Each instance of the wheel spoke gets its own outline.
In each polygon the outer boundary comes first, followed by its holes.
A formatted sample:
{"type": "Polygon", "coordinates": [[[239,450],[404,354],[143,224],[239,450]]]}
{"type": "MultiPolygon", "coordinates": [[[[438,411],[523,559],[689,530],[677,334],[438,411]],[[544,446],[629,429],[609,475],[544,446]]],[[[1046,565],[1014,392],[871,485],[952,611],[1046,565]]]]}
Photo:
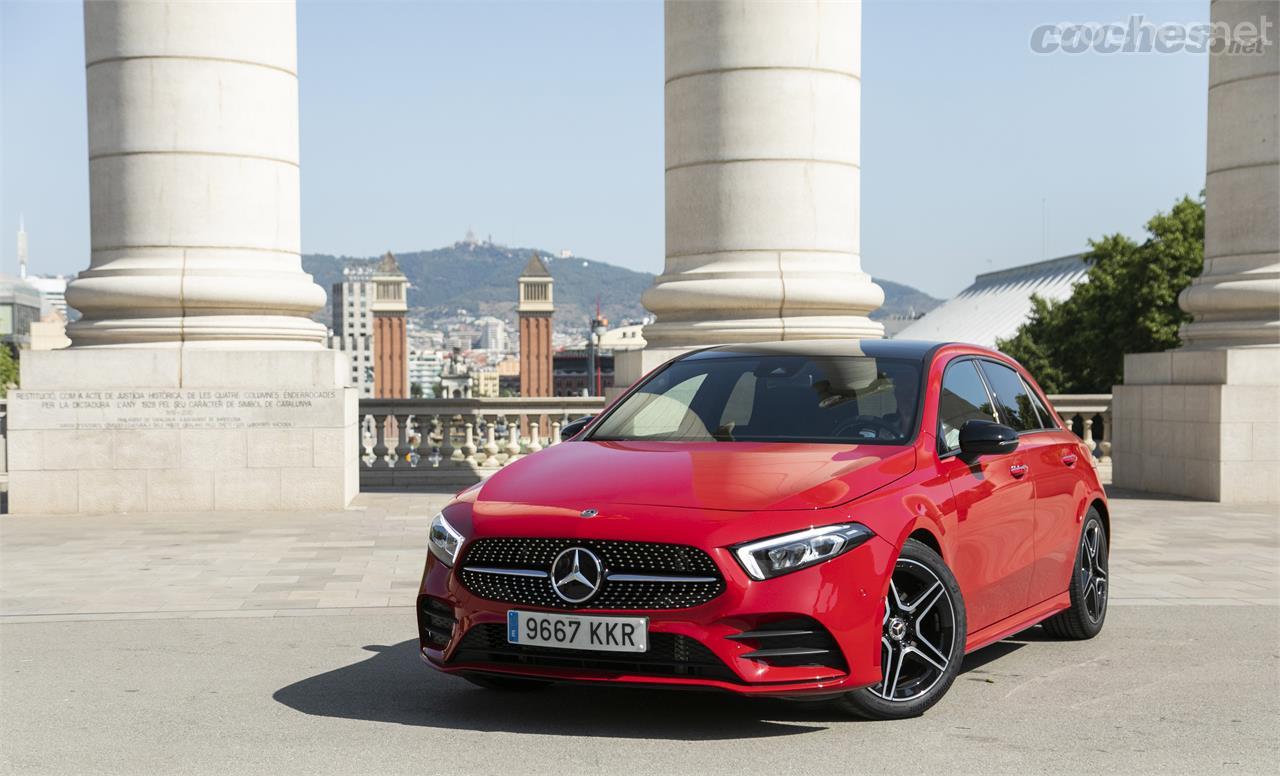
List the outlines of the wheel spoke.
{"type": "Polygon", "coordinates": [[[901,648],[895,650],[892,641],[886,638],[881,640],[886,652],[886,658],[882,667],[881,696],[888,700],[892,700],[896,691],[902,665],[903,652],[901,648]]]}
{"type": "MultiPolygon", "coordinates": [[[[892,601],[892,606],[899,611],[905,610],[905,607],[899,595],[896,585],[891,578],[889,589],[889,595],[886,602],[892,601]]],[[[886,618],[887,620],[888,609],[888,605],[886,608],[886,618]]]]}
{"type": "Polygon", "coordinates": [[[909,654],[918,657],[941,672],[945,671],[945,663],[940,663],[924,651],[916,647],[908,647],[903,650],[905,654],[909,654]]]}
{"type": "Polygon", "coordinates": [[[920,628],[919,623],[917,623],[916,632],[919,646],[915,650],[919,655],[934,665],[940,671],[945,671],[946,667],[949,663],[949,657],[926,637],[920,628]]]}
{"type": "Polygon", "coordinates": [[[937,582],[917,598],[906,610],[917,618],[923,617],[945,594],[945,589],[941,582],[937,582]]]}

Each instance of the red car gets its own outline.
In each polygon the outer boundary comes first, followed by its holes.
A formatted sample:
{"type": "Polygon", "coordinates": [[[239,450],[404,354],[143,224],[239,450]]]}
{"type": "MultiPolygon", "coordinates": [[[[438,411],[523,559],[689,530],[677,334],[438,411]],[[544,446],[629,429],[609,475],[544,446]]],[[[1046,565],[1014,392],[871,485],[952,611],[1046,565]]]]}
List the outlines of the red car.
{"type": "Polygon", "coordinates": [[[730,345],[691,352],[653,372],[598,416],[570,424],[566,442],[521,459],[456,497],[433,521],[417,609],[422,657],[432,666],[495,689],[529,689],[560,681],[722,689],[746,695],[834,698],[852,713],[879,719],[919,715],[946,693],[968,652],[1039,623],[1057,638],[1090,638],[1100,631],[1106,614],[1109,510],[1088,450],[1055,413],[1029,374],[1006,355],[974,346],[880,340],[730,345]]]}

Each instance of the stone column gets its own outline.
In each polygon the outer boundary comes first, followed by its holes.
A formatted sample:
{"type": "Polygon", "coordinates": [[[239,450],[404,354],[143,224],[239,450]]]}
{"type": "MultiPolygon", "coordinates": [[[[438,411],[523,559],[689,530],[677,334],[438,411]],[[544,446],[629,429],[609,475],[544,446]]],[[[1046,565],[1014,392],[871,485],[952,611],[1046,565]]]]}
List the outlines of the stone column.
{"type": "Polygon", "coordinates": [[[649,347],[660,349],[730,342],[827,337],[881,337],[884,329],[866,316],[883,302],[883,293],[859,267],[860,5],[809,0],[684,2],[672,0],[665,7],[666,111],[666,267],[642,300],[658,319],[643,331],[649,347]]]}
{"type": "Polygon", "coordinates": [[[93,513],[343,508],[358,490],[357,401],[345,356],[324,347],[325,327],[307,317],[324,304],[324,292],[301,270],[295,12],[293,0],[266,2],[205,2],[198,0],[91,0],[85,3],[92,253],[90,266],[68,286],[67,301],[84,315],[67,329],[74,345],[64,350],[23,354],[20,390],[9,394],[10,508],[17,513],[93,513]]]}
{"type": "Polygon", "coordinates": [[[1115,419],[1113,481],[1117,486],[1236,503],[1280,503],[1280,381],[1280,28],[1280,3],[1275,0],[1216,0],[1210,5],[1211,20],[1219,30],[1241,31],[1241,22],[1265,32],[1267,43],[1256,52],[1220,51],[1209,56],[1205,263],[1203,274],[1180,295],[1180,305],[1195,318],[1180,331],[1185,346],[1174,351],[1126,355],[1123,384],[1114,388],[1113,412],[1115,419]]]}
{"type": "Polygon", "coordinates": [[[1259,54],[1214,54],[1209,62],[1205,264],[1203,274],[1180,295],[1180,305],[1195,318],[1183,328],[1181,336],[1187,347],[1198,348],[1280,344],[1280,117],[1276,114],[1280,89],[1280,46],[1277,42],[1280,6],[1275,0],[1217,0],[1211,4],[1211,21],[1235,29],[1242,21],[1258,25],[1269,18],[1271,45],[1259,54]]]}
{"type": "Polygon", "coordinates": [[[84,315],[67,329],[74,346],[115,346],[320,349],[326,328],[306,317],[324,305],[325,294],[300,267],[298,92],[294,2],[85,2],[92,252],[90,267],[69,284],[66,300],[84,315]]]}

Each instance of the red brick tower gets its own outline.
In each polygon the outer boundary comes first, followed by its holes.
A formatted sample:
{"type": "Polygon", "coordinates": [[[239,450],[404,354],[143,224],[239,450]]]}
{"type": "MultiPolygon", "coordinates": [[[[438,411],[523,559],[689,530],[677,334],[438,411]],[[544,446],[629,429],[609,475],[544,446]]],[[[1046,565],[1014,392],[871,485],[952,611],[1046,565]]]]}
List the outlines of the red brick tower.
{"type": "Polygon", "coordinates": [[[519,290],[519,301],[517,309],[519,320],[520,376],[520,395],[526,397],[553,397],[552,351],[553,278],[540,257],[535,253],[524,268],[518,280],[519,290]]]}

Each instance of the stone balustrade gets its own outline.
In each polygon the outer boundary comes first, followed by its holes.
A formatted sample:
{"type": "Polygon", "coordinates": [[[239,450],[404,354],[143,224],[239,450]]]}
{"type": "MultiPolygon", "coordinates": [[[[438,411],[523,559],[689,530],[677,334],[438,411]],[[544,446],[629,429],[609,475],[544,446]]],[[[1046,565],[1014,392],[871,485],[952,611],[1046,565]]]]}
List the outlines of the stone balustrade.
{"type": "Polygon", "coordinates": [[[359,406],[360,488],[467,485],[477,481],[524,456],[560,442],[560,428],[569,421],[599,412],[606,405],[603,397],[552,397],[544,398],[450,399],[363,399],[359,406]]]}
{"type": "Polygon", "coordinates": [[[1051,395],[1047,397],[1054,408],[1075,434],[1084,440],[1101,469],[1105,466],[1108,473],[1111,462],[1112,434],[1112,394],[1072,394],[1070,395],[1051,395]]]}

